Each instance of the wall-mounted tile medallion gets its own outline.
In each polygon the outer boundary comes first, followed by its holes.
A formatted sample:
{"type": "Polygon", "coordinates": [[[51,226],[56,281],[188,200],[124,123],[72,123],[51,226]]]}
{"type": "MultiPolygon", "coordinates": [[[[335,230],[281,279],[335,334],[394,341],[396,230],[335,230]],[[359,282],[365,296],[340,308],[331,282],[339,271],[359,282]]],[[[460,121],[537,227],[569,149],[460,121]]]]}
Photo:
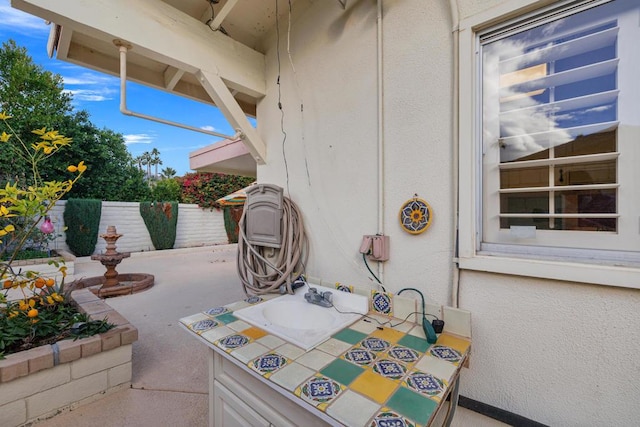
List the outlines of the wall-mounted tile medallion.
{"type": "Polygon", "coordinates": [[[388,316],[393,316],[392,295],[387,293],[376,291],[372,291],[371,300],[371,307],[374,312],[388,316]]]}

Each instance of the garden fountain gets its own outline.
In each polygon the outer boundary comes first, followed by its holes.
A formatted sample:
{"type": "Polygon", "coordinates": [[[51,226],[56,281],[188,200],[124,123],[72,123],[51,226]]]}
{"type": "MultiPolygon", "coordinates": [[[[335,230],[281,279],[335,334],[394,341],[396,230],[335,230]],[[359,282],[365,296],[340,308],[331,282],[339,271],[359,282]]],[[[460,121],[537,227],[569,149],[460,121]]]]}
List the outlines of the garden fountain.
{"type": "Polygon", "coordinates": [[[108,269],[103,276],[94,277],[79,279],[73,283],[73,287],[77,289],[84,288],[89,288],[93,293],[102,298],[136,293],[144,290],[154,285],[154,276],[150,274],[138,273],[128,273],[120,274],[116,271],[116,267],[123,259],[131,256],[130,252],[123,252],[121,253],[116,251],[116,241],[123,235],[117,233],[115,226],[107,226],[107,233],[99,235],[107,242],[105,253],[92,255],[90,259],[98,261],[108,269]]]}

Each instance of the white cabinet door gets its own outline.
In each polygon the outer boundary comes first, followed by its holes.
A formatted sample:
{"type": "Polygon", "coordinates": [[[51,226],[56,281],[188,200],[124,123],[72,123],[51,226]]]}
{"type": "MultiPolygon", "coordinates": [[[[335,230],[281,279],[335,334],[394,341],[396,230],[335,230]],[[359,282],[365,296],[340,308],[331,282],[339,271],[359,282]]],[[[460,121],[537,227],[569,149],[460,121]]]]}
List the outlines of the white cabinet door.
{"type": "Polygon", "coordinates": [[[225,387],[217,381],[214,381],[214,427],[269,427],[270,423],[225,387]]]}

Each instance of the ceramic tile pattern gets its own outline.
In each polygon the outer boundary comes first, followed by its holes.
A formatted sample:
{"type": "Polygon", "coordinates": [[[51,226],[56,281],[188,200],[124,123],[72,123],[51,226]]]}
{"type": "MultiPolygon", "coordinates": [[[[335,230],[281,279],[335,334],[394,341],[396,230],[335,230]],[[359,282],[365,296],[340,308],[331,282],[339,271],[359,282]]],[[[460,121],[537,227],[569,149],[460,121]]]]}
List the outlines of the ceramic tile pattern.
{"type": "MultiPolygon", "coordinates": [[[[432,346],[421,333],[422,327],[410,322],[401,323],[402,319],[390,317],[399,314],[406,316],[412,307],[409,301],[401,302],[391,294],[375,291],[371,293],[370,315],[335,334],[328,340],[307,352],[233,316],[233,311],[251,304],[258,304],[272,296],[253,298],[222,307],[215,307],[182,319],[181,323],[199,339],[204,341],[215,349],[242,362],[247,369],[257,373],[280,389],[283,394],[292,394],[346,426],[395,426],[420,427],[428,425],[439,406],[443,401],[469,352],[471,343],[470,339],[454,335],[445,331],[432,346]]],[[[462,325],[459,330],[464,330],[464,320],[469,314],[461,313],[462,325]]]]}

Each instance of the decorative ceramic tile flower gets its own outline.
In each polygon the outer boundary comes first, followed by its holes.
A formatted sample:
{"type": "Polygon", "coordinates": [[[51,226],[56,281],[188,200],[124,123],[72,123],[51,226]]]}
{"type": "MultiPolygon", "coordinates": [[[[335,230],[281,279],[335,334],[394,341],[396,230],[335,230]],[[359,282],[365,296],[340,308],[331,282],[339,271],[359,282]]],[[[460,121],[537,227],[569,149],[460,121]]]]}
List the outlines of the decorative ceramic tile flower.
{"type": "Polygon", "coordinates": [[[226,313],[228,310],[227,308],[223,307],[214,307],[216,308],[211,308],[205,311],[204,313],[211,316],[216,316],[220,314],[226,313]]]}
{"type": "Polygon", "coordinates": [[[380,360],[375,362],[373,366],[373,371],[387,378],[395,379],[399,379],[403,377],[406,372],[406,368],[401,364],[397,362],[384,359],[386,360],[380,360]]]}
{"type": "Polygon", "coordinates": [[[370,365],[374,361],[376,357],[374,353],[366,349],[360,348],[355,348],[348,351],[344,354],[344,358],[349,361],[358,365],[370,365]]]}
{"type": "Polygon", "coordinates": [[[451,362],[458,362],[461,360],[462,356],[458,351],[450,347],[438,345],[433,345],[429,350],[430,354],[437,358],[445,360],[451,362]]]}
{"type": "Polygon", "coordinates": [[[407,376],[406,381],[407,386],[420,393],[430,396],[436,396],[440,395],[444,392],[445,386],[443,381],[430,374],[417,371],[412,373],[407,376]]]}
{"type": "Polygon", "coordinates": [[[388,316],[393,316],[392,303],[392,295],[387,293],[376,291],[372,291],[371,300],[371,308],[374,312],[388,316]]]}
{"type": "Polygon", "coordinates": [[[193,331],[197,333],[201,333],[210,329],[217,327],[219,323],[211,319],[207,319],[205,320],[201,320],[189,325],[189,328],[193,330],[193,331]]]}
{"type": "Polygon", "coordinates": [[[374,417],[369,427],[415,427],[415,424],[410,421],[404,417],[394,412],[387,409],[383,409],[374,417]]]}
{"type": "Polygon", "coordinates": [[[256,371],[263,375],[271,374],[278,370],[287,364],[287,359],[284,357],[276,353],[270,353],[259,357],[252,362],[250,362],[250,367],[256,371]]]}
{"type": "Polygon", "coordinates": [[[416,351],[410,348],[401,346],[395,346],[388,351],[389,356],[397,360],[409,363],[414,362],[418,359],[419,355],[416,351]]]}
{"type": "Polygon", "coordinates": [[[250,342],[249,338],[243,335],[238,334],[234,334],[223,338],[216,342],[216,345],[226,350],[232,350],[243,346],[250,342]]]}

